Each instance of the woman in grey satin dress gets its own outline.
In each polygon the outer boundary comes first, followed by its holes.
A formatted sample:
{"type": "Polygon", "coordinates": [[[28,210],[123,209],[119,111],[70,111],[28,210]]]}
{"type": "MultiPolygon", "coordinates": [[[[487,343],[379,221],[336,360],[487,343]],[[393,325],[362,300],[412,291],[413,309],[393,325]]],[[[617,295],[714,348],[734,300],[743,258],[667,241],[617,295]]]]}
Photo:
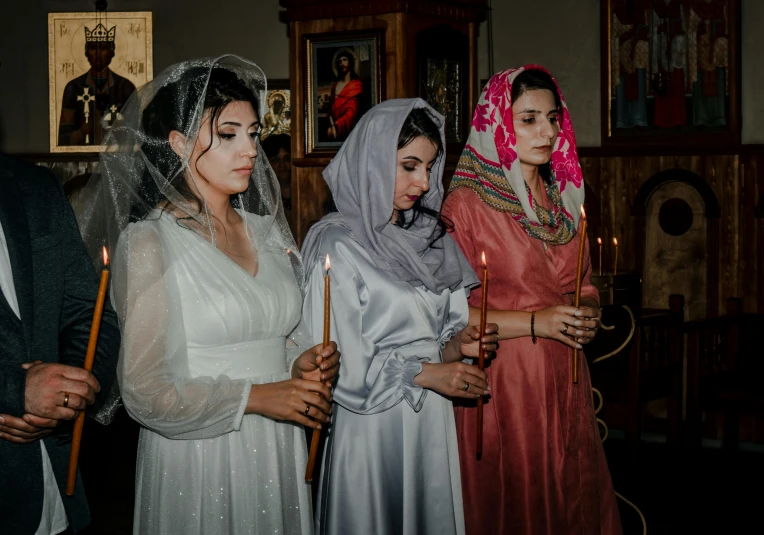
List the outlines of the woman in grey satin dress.
{"type": "MultiPolygon", "coordinates": [[[[467,291],[479,282],[439,215],[443,195],[442,176],[444,164],[443,118],[420,99],[401,99],[383,102],[365,114],[323,174],[339,212],[326,216],[310,230],[303,247],[307,284],[303,313],[311,333],[323,332],[324,260],[328,253],[331,263],[331,334],[343,355],[322,467],[316,515],[317,534],[442,535],[465,533],[454,417],[450,397],[473,398],[489,394],[486,374],[462,359],[478,355],[479,328],[468,325],[467,291]]],[[[489,325],[481,341],[487,352],[496,350],[496,325],[489,325]]]]}

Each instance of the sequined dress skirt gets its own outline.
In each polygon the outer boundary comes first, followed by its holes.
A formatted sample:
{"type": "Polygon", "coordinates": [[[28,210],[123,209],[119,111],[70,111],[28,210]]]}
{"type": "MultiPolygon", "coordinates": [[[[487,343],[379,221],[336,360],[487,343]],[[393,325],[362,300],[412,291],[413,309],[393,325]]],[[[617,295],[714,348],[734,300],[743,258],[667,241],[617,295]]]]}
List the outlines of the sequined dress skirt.
{"type": "MultiPolygon", "coordinates": [[[[313,533],[310,488],[304,481],[307,452],[304,430],[299,426],[251,414],[243,417],[240,429],[214,438],[190,440],[169,439],[145,427],[140,431],[136,477],[136,501],[133,530],[135,535],[158,534],[208,535],[225,534],[309,534],[313,533]]],[[[214,358],[219,359],[228,350],[239,355],[248,351],[275,355],[270,365],[263,366],[263,359],[258,359],[258,370],[267,374],[247,377],[253,384],[265,384],[289,379],[283,354],[284,338],[275,342],[261,341],[214,348],[214,358]],[[261,347],[268,342],[274,347],[261,347]]],[[[204,362],[200,355],[189,349],[189,362],[204,362]]],[[[234,375],[229,360],[227,369],[228,375],[234,375]]],[[[252,370],[241,369],[241,375],[252,374],[252,370]]],[[[242,410],[248,399],[244,396],[242,410]]]]}

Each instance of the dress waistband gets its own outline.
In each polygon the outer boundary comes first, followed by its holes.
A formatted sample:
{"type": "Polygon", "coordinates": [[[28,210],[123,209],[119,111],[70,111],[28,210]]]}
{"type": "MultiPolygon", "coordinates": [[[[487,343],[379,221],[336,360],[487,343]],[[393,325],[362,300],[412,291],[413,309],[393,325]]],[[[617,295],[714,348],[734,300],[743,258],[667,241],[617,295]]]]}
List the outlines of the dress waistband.
{"type": "Polygon", "coordinates": [[[188,360],[189,370],[192,376],[214,376],[225,375],[233,379],[249,378],[283,372],[287,371],[286,358],[286,337],[279,337],[270,339],[254,340],[228,345],[204,347],[188,347],[188,360]]]}

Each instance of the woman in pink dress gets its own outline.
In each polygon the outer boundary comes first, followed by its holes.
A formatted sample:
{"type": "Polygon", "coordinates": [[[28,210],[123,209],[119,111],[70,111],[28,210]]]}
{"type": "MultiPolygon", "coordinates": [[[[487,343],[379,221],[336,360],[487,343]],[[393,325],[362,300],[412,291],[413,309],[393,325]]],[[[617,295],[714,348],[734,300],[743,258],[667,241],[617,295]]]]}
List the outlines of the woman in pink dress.
{"type": "MultiPolygon", "coordinates": [[[[544,67],[532,65],[495,74],[484,90],[474,115],[471,132],[458,164],[443,212],[454,224],[453,236],[479,274],[483,250],[489,265],[488,321],[499,325],[501,341],[496,357],[486,369],[492,394],[485,406],[483,449],[480,461],[475,452],[476,412],[473,404],[455,408],[459,444],[467,535],[509,534],[621,534],[617,505],[594,414],[590,378],[585,359],[581,358],[579,383],[572,384],[572,349],[591,340],[601,324],[597,291],[591,284],[590,252],[586,246],[580,309],[572,307],[580,235],[577,231],[584,196],[583,181],[572,124],[557,84],[544,67]]],[[[479,313],[482,289],[475,289],[470,298],[472,321],[479,313]]]]}

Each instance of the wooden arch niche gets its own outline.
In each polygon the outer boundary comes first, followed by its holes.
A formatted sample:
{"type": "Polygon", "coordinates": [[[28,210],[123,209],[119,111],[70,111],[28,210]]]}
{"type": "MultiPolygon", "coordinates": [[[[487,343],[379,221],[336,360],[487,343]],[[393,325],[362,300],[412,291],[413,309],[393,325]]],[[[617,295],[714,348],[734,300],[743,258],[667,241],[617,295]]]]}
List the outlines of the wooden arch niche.
{"type": "Polygon", "coordinates": [[[638,218],[637,225],[643,236],[640,241],[642,265],[642,306],[648,308],[663,308],[672,294],[682,294],[685,299],[685,315],[687,320],[700,319],[714,314],[718,305],[718,263],[713,261],[719,255],[719,221],[721,209],[718,199],[707,182],[693,172],[681,169],[669,169],[658,173],[646,181],[638,191],[632,206],[632,214],[638,218]]]}
{"type": "MultiPolygon", "coordinates": [[[[421,49],[423,31],[461,36],[462,49],[452,58],[438,58],[446,71],[457,63],[460,77],[458,98],[452,98],[452,106],[459,106],[459,112],[470,117],[478,98],[477,50],[478,26],[487,16],[486,0],[420,0],[416,1],[364,0],[279,0],[290,29],[290,86],[292,97],[292,229],[298,242],[302,242],[310,225],[326,214],[330,195],[321,174],[335,152],[337,147],[317,146],[315,135],[308,131],[317,122],[311,108],[319,103],[312,72],[309,68],[310,46],[330,40],[376,35],[379,46],[379,77],[373,81],[380,101],[396,98],[423,97],[422,62],[427,50],[417,50],[418,37],[421,49]]],[[[446,166],[453,168],[461,148],[458,143],[449,144],[450,157],[446,166]]],[[[429,52],[438,49],[430,45],[429,52]]]]}

